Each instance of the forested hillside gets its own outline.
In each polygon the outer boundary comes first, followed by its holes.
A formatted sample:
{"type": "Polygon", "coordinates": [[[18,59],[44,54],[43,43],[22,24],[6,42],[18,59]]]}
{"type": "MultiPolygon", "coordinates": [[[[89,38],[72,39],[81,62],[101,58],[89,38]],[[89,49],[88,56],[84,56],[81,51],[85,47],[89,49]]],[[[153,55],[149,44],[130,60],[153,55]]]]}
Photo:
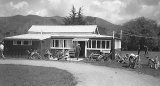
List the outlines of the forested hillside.
{"type": "MultiPolygon", "coordinates": [[[[28,29],[33,25],[63,25],[64,23],[63,21],[64,17],[55,16],[53,17],[42,17],[35,15],[21,16],[23,15],[15,15],[17,16],[5,17],[0,17],[0,39],[1,41],[4,37],[16,35],[27,33],[28,29]]],[[[86,24],[94,24],[98,25],[100,33],[102,34],[106,34],[113,31],[114,30],[116,30],[122,26],[118,25],[115,25],[107,21],[96,17],[87,16],[83,18],[85,19],[84,20],[88,23],[86,24]]]]}

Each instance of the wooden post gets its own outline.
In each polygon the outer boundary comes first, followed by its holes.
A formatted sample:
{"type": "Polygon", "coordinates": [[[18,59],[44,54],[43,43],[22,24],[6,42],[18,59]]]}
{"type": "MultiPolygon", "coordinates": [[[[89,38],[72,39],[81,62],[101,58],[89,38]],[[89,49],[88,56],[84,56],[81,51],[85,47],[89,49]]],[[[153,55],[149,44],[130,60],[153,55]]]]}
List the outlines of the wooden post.
{"type": "Polygon", "coordinates": [[[115,35],[114,37],[115,33],[113,30],[113,34],[112,45],[112,50],[111,48],[112,52],[112,60],[115,60],[115,35]]]}
{"type": "Polygon", "coordinates": [[[87,57],[87,41],[85,41],[85,57],[87,57]]]}
{"type": "Polygon", "coordinates": [[[43,40],[40,40],[40,56],[43,56],[44,52],[43,54],[43,48],[44,48],[43,44],[43,40]]]}
{"type": "MultiPolygon", "coordinates": [[[[121,43],[122,43],[122,41],[123,31],[121,29],[121,38],[120,36],[121,41],[120,39],[121,43]]],[[[122,50],[122,46],[120,50],[121,52],[122,50]]],[[[122,44],[121,44],[121,45],[122,45],[122,44]]]]}
{"type": "Polygon", "coordinates": [[[121,40],[122,38],[122,31],[121,29],[120,38],[121,40]]]}
{"type": "Polygon", "coordinates": [[[113,30],[113,40],[115,37],[115,32],[113,30]]]}

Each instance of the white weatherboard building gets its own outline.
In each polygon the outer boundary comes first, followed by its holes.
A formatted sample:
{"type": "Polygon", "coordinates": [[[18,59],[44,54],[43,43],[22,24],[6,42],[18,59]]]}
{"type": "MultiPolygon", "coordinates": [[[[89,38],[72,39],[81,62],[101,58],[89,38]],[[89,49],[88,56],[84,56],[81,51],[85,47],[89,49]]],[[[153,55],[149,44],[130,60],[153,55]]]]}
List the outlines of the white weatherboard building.
{"type": "MultiPolygon", "coordinates": [[[[112,52],[114,54],[115,50],[121,48],[121,40],[113,36],[101,35],[100,34],[97,25],[68,25],[70,26],[60,25],[55,26],[49,25],[34,25],[28,30],[28,34],[25,34],[14,36],[4,38],[5,48],[5,54],[8,55],[27,55],[26,50],[32,49],[33,50],[37,49],[39,53],[43,56],[44,56],[44,52],[48,49],[54,54],[56,50],[63,50],[61,51],[70,50],[74,50],[76,45],[79,44],[80,44],[81,48],[80,56],[82,57],[86,57],[92,53],[93,52],[103,52],[108,53],[112,52]]],[[[113,56],[113,60],[114,59],[114,55],[111,56],[113,56]]]]}

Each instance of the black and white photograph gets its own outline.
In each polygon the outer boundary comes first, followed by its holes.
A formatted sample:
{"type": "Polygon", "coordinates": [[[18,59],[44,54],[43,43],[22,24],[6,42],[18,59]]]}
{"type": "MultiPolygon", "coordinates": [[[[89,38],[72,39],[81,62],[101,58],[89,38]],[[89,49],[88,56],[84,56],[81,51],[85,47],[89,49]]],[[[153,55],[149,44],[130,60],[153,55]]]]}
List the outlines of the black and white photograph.
{"type": "Polygon", "coordinates": [[[160,86],[160,14],[160,0],[0,0],[0,86],[160,86]]]}

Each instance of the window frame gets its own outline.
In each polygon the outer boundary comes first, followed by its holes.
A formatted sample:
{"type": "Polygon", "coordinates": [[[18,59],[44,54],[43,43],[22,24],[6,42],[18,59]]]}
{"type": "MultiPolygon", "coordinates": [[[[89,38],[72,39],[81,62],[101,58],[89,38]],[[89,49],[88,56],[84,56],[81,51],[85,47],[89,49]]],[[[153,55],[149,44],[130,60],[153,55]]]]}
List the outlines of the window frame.
{"type": "Polygon", "coordinates": [[[13,45],[32,45],[32,41],[30,40],[13,40],[13,45]],[[28,44],[25,44],[24,41],[28,41],[28,44]],[[19,41],[22,43],[20,44],[16,43],[19,41]]]}
{"type": "Polygon", "coordinates": [[[23,40],[22,45],[32,45],[32,41],[30,40],[23,40]],[[27,43],[29,44],[24,44],[25,41],[29,42],[27,43]]]}
{"type": "Polygon", "coordinates": [[[111,49],[111,40],[99,40],[94,39],[96,40],[89,40],[87,43],[87,49],[107,49],[111,49]],[[93,46],[93,41],[97,41],[95,42],[96,44],[95,43],[96,47],[94,48],[93,48],[92,44],[93,46]],[[103,46],[102,45],[102,41],[105,45],[104,44],[104,48],[102,48],[103,46]],[[98,43],[98,41],[101,43],[99,44],[101,45],[97,45],[98,43]],[[99,46],[101,47],[98,48],[98,46],[99,46]],[[106,46],[109,45],[108,47],[106,46]],[[90,42],[89,43],[89,41],[90,41],[90,42]],[[107,42],[108,42],[108,43],[107,44],[107,42]],[[92,46],[89,46],[90,45],[92,46]]]}
{"type": "Polygon", "coordinates": [[[70,49],[73,46],[70,46],[68,47],[68,44],[64,44],[64,43],[70,43],[70,42],[73,43],[72,39],[52,39],[52,41],[51,41],[51,46],[50,46],[51,48],[56,48],[56,49],[70,49]],[[58,40],[58,47],[55,46],[56,45],[56,40],[58,40]],[[60,41],[62,41],[62,47],[60,47],[60,41]],[[54,42],[54,43],[53,43],[54,42]],[[54,44],[54,45],[53,45],[54,44]]]}

